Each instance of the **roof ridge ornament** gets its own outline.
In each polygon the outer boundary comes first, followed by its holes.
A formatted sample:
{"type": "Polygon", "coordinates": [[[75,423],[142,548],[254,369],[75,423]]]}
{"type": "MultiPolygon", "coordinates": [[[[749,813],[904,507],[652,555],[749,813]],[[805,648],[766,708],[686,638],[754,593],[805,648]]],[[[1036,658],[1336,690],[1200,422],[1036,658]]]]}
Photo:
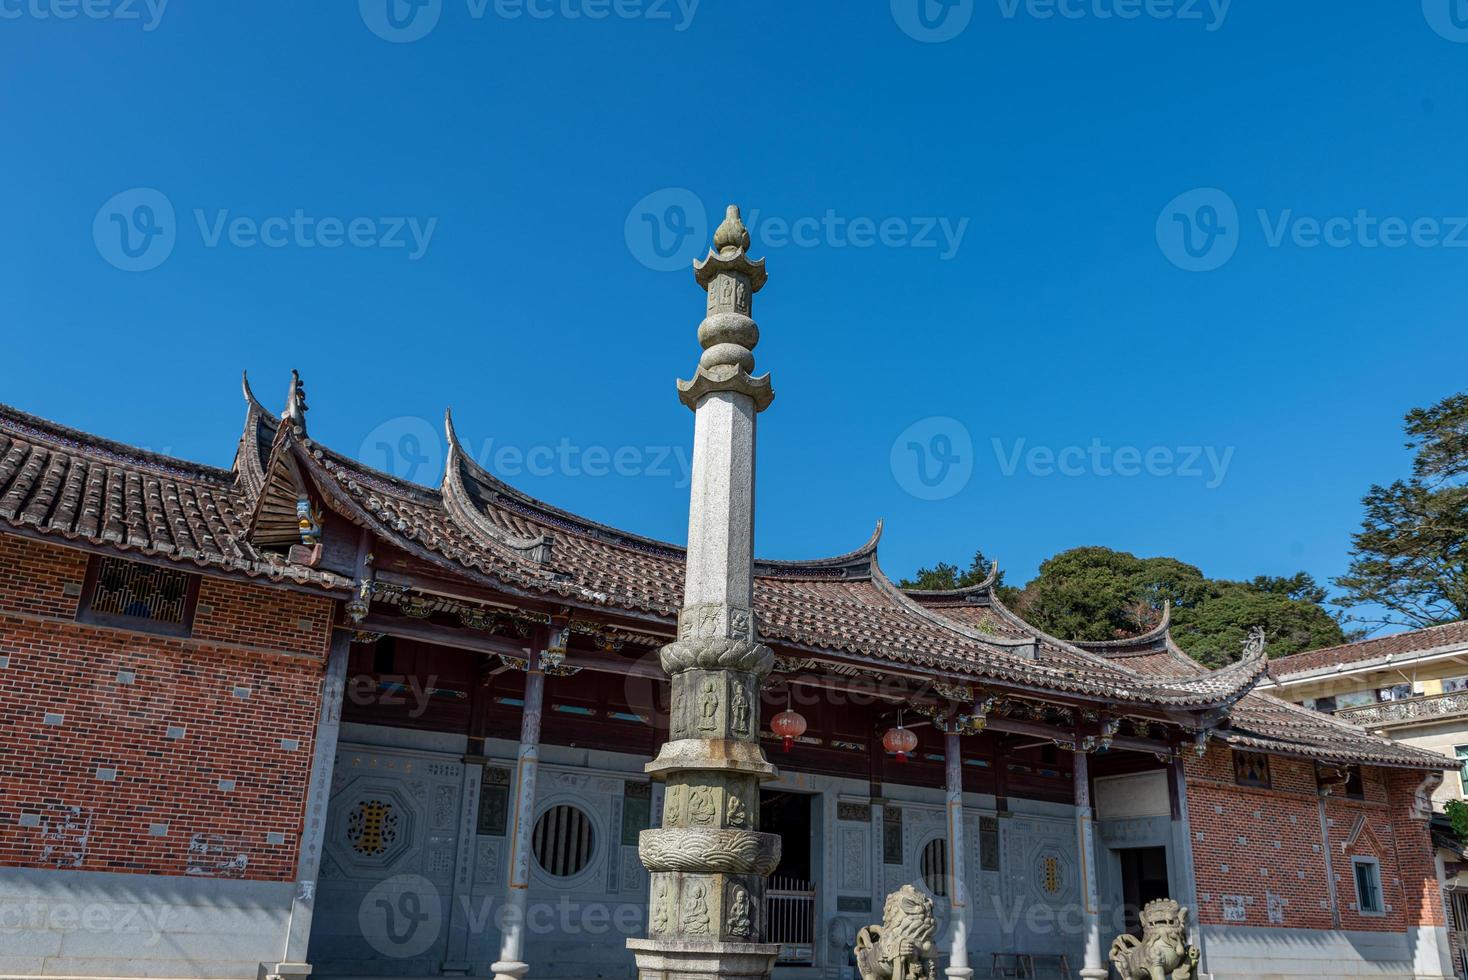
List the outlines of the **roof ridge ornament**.
{"type": "Polygon", "coordinates": [[[286,408],[282,415],[283,420],[290,422],[295,428],[299,430],[299,434],[304,435],[306,428],[305,416],[308,409],[304,384],[297,370],[292,368],[290,385],[288,389],[286,408]]]}
{"type": "Polygon", "coordinates": [[[753,260],[747,255],[751,240],[737,205],[730,205],[714,237],[714,247],[705,259],[694,263],[695,279],[708,292],[707,315],[697,331],[703,351],[693,380],[678,382],[680,399],[692,410],[710,393],[729,390],[752,397],[757,411],[764,411],[774,398],[768,375],[752,377],[755,362],[752,351],[759,341],[759,330],[752,316],[752,298],[768,281],[763,260],[753,260]]]}

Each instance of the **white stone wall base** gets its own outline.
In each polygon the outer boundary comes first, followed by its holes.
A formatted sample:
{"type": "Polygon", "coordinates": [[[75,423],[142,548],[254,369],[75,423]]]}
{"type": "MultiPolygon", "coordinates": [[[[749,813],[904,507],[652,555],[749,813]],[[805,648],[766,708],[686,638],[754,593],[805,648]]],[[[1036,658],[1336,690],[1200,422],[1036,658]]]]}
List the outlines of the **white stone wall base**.
{"type": "Polygon", "coordinates": [[[1211,980],[1302,980],[1306,978],[1399,978],[1403,980],[1452,980],[1453,975],[1446,932],[1441,928],[1413,929],[1403,933],[1208,926],[1202,929],[1211,980]]]}
{"type": "Polygon", "coordinates": [[[629,939],[626,947],[635,954],[639,980],[682,980],[693,977],[726,978],[733,980],[758,980],[769,977],[780,952],[779,944],[766,944],[672,941],[629,939]]]}

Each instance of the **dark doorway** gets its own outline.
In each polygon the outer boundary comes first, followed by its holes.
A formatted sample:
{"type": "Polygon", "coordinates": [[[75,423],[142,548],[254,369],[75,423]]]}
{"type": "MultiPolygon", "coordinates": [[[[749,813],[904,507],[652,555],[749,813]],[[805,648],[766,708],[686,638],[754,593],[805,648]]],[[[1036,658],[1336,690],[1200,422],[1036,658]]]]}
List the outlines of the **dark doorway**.
{"type": "Polygon", "coordinates": [[[1121,867],[1122,887],[1127,931],[1140,937],[1141,933],[1139,913],[1147,903],[1157,899],[1169,897],[1167,851],[1165,847],[1127,849],[1118,851],[1121,867]]]}
{"type": "Polygon", "coordinates": [[[782,841],[781,859],[771,878],[800,882],[809,882],[811,878],[811,795],[778,791],[761,791],[759,831],[781,835],[782,841]]]}
{"type": "Polygon", "coordinates": [[[771,877],[766,895],[765,942],[780,944],[779,964],[810,965],[814,963],[815,915],[817,891],[812,878],[812,795],[779,791],[761,791],[759,830],[763,832],[777,834],[782,838],[781,860],[771,877]]]}

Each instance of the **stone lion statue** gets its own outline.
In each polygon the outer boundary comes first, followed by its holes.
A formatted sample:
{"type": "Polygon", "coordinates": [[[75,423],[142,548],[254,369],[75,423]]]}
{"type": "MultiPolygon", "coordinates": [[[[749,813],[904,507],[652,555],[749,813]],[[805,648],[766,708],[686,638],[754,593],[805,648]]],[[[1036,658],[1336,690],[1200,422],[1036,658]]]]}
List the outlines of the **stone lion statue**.
{"type": "Polygon", "coordinates": [[[911,885],[906,885],[886,898],[882,924],[864,927],[858,932],[855,949],[857,964],[863,980],[937,980],[935,936],[936,930],[932,901],[911,885]]]}
{"type": "Polygon", "coordinates": [[[1129,934],[1118,935],[1110,947],[1110,959],[1122,980],[1193,980],[1200,955],[1198,948],[1186,944],[1186,921],[1188,909],[1170,899],[1158,899],[1147,904],[1139,917],[1144,931],[1140,940],[1129,934]]]}

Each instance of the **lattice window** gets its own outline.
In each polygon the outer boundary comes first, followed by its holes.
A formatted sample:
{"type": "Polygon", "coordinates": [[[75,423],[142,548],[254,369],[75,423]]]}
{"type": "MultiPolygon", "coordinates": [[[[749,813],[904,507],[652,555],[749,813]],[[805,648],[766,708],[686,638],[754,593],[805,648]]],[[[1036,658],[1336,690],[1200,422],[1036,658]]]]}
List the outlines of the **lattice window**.
{"type": "Polygon", "coordinates": [[[362,800],[348,816],[347,827],[347,839],[355,851],[366,856],[377,856],[383,854],[397,839],[399,831],[399,817],[390,802],[378,799],[362,800]]]}
{"type": "Polygon", "coordinates": [[[1238,785],[1267,788],[1271,787],[1271,775],[1268,755],[1264,753],[1235,751],[1234,758],[1236,781],[1238,785]]]}
{"type": "Polygon", "coordinates": [[[980,870],[988,872],[996,872],[1000,870],[1000,857],[999,824],[998,817],[980,817],[979,826],[980,831],[979,842],[979,862],[980,870]]]}
{"type": "Polygon", "coordinates": [[[554,877],[571,877],[583,871],[590,862],[594,846],[594,831],[591,819],[578,807],[563,804],[550,808],[537,821],[532,834],[532,849],[539,866],[554,877]]]}
{"type": "Polygon", "coordinates": [[[477,834],[502,837],[506,835],[510,779],[511,775],[508,769],[487,766],[484,771],[480,794],[477,827],[477,834]]]}
{"type": "Polygon", "coordinates": [[[97,557],[90,564],[77,617],[81,621],[181,636],[189,635],[197,599],[198,577],[182,571],[109,557],[97,557]]]}
{"type": "Polygon", "coordinates": [[[1041,859],[1039,880],[1041,889],[1046,895],[1055,896],[1060,894],[1064,886],[1064,881],[1059,857],[1052,855],[1046,855],[1041,859]]]}
{"type": "Polygon", "coordinates": [[[947,855],[946,839],[936,838],[925,845],[921,853],[921,873],[924,884],[936,897],[948,896],[947,855]]]}
{"type": "Polygon", "coordinates": [[[651,826],[651,785],[645,782],[633,781],[625,781],[624,786],[621,837],[621,841],[624,846],[638,846],[641,831],[651,826]]]}
{"type": "Polygon", "coordinates": [[[899,807],[889,806],[883,808],[883,863],[887,865],[899,865],[903,863],[903,834],[902,811],[899,807]]]}

